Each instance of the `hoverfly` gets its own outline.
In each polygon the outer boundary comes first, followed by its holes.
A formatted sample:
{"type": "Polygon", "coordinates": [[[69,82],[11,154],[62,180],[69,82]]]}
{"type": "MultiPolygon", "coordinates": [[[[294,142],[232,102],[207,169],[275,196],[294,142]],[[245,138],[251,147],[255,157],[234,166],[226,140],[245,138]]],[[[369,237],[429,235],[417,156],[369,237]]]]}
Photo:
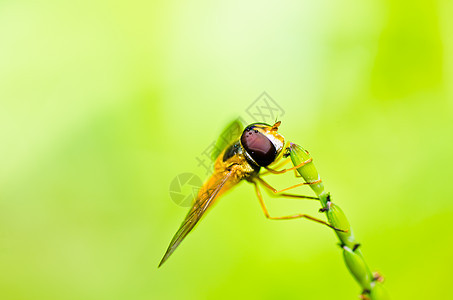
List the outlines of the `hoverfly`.
{"type": "MultiPolygon", "coordinates": [[[[171,241],[169,246],[160,263],[159,267],[166,261],[215,201],[225,192],[243,180],[254,184],[256,193],[262,209],[267,218],[279,220],[284,219],[306,218],[330,227],[336,230],[340,230],[321,220],[305,214],[301,214],[279,217],[271,217],[262,198],[258,183],[282,197],[318,199],[314,197],[282,193],[282,192],[302,185],[319,183],[321,179],[311,182],[304,182],[278,191],[260,177],[260,169],[265,168],[269,173],[282,174],[296,169],[311,162],[311,159],[291,168],[285,169],[279,171],[269,168],[270,165],[287,156],[284,137],[278,131],[281,122],[279,121],[272,125],[264,123],[254,123],[239,131],[239,134],[229,134],[227,140],[224,133],[222,138],[217,141],[216,151],[212,152],[215,159],[213,174],[208,178],[199,191],[194,203],[183,222],[171,241]]],[[[242,124],[238,121],[234,121],[225,131],[231,131],[238,128],[242,128],[242,124]]]]}

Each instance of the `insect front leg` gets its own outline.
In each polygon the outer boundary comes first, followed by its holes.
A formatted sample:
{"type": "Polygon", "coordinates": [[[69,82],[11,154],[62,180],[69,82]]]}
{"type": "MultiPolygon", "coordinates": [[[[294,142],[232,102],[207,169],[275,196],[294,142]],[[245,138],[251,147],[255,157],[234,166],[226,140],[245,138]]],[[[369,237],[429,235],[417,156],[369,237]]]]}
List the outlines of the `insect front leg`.
{"type": "Polygon", "coordinates": [[[300,164],[287,169],[279,170],[275,170],[268,167],[265,167],[267,171],[268,171],[273,174],[283,174],[289,171],[295,170],[307,164],[312,162],[314,160],[311,158],[301,163],[300,164]]]}
{"type": "MultiPolygon", "coordinates": [[[[274,170],[277,169],[281,168],[288,163],[290,158],[288,157],[285,158],[282,158],[280,162],[275,166],[274,165],[274,169],[267,167],[264,168],[267,170],[259,174],[262,176],[262,175],[275,174],[275,172],[280,172],[274,170]]],[[[279,174],[281,173],[276,173],[279,174]]]]}

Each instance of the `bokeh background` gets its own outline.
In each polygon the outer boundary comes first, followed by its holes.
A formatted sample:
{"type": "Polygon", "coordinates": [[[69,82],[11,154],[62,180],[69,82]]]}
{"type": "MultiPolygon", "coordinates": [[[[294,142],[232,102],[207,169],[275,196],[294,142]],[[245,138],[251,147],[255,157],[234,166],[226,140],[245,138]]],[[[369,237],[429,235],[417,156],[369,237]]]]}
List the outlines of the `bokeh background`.
{"type": "MultiPolygon", "coordinates": [[[[356,299],[361,290],[346,269],[332,230],[305,220],[271,221],[264,218],[251,186],[245,182],[224,196],[161,269],[156,267],[188,209],[170,200],[169,184],[179,173],[192,172],[204,180],[206,175],[196,160],[233,117],[247,116],[246,109],[265,91],[285,110],[280,131],[289,140],[303,145],[312,155],[327,188],[348,216],[369,266],[386,277],[385,286],[393,299],[423,299],[448,298],[453,264],[451,221],[453,214],[452,188],[453,118],[453,3],[447,0],[395,1],[221,1],[0,1],[0,299],[265,299],[286,298],[317,299],[356,299]]],[[[306,212],[316,216],[319,203],[266,197],[272,215],[306,212]]],[[[269,182],[280,188],[300,181],[289,174],[285,177],[268,177],[269,182]]],[[[309,189],[299,188],[299,194],[311,194],[309,189]]]]}

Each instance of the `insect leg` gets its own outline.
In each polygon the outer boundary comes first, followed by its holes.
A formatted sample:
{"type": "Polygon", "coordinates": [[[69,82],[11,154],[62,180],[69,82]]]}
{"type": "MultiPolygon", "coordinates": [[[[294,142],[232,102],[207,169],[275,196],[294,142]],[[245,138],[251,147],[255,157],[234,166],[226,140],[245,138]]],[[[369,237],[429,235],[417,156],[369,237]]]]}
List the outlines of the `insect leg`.
{"type": "Polygon", "coordinates": [[[280,190],[278,190],[274,188],[261,178],[260,177],[256,177],[256,179],[260,181],[265,187],[269,189],[274,193],[280,193],[297,187],[305,185],[315,184],[321,182],[321,179],[316,180],[311,182],[306,182],[294,185],[284,189],[280,190]]]}
{"type": "Polygon", "coordinates": [[[264,202],[263,198],[256,181],[252,181],[252,182],[255,186],[255,190],[262,209],[265,215],[268,219],[277,220],[295,219],[300,218],[305,218],[312,221],[325,225],[335,230],[345,232],[347,232],[343,230],[335,227],[322,220],[316,218],[306,214],[299,214],[286,216],[276,217],[271,217],[264,202]]]}
{"type": "MultiPolygon", "coordinates": [[[[289,158],[285,158],[276,165],[275,168],[276,169],[283,167],[286,163],[287,164],[290,158],[288,157],[289,158]]],[[[271,169],[266,167],[266,171],[265,171],[259,174],[262,175],[266,175],[271,174],[273,170],[272,171],[268,170],[271,169]]]]}
{"type": "Polygon", "coordinates": [[[300,199],[315,200],[319,200],[319,198],[318,197],[308,196],[294,194],[280,193],[278,194],[271,194],[272,197],[279,197],[296,198],[300,199]]]}
{"type": "Polygon", "coordinates": [[[278,171],[270,168],[269,167],[265,167],[265,169],[271,173],[276,174],[283,174],[289,171],[295,170],[307,164],[312,162],[314,160],[311,158],[303,162],[298,165],[287,169],[279,170],[278,171]]]}

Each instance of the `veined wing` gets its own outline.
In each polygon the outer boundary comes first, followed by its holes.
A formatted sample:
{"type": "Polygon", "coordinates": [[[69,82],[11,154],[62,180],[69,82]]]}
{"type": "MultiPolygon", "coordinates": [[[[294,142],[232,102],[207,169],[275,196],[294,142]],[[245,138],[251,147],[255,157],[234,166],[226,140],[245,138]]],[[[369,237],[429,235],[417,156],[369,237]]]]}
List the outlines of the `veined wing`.
{"type": "Polygon", "coordinates": [[[231,186],[231,182],[227,184],[231,177],[234,171],[230,171],[225,174],[215,174],[205,183],[201,189],[195,202],[179,229],[174,236],[166,252],[159,265],[159,268],[175,250],[183,240],[194,227],[204,214],[218,196],[229,188],[225,184],[231,186]],[[225,189],[221,189],[225,186],[225,189]]]}
{"type": "Polygon", "coordinates": [[[239,118],[234,120],[223,130],[221,134],[217,140],[215,145],[211,154],[211,158],[214,162],[218,156],[226,147],[230,145],[236,140],[237,140],[242,133],[244,129],[244,127],[242,123],[239,118]]]}

